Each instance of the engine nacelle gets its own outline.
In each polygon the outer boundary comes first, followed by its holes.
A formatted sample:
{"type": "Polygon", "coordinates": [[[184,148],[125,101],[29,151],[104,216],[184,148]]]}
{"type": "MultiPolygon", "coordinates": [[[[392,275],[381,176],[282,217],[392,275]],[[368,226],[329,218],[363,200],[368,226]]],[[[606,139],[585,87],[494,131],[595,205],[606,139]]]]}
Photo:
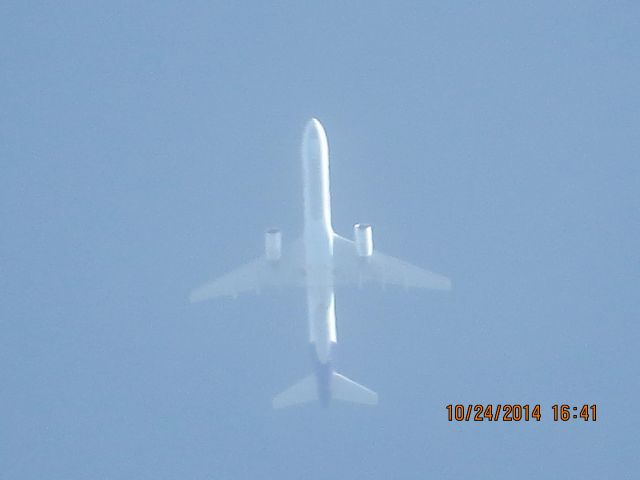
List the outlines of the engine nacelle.
{"type": "Polygon", "coordinates": [[[359,223],[354,225],[354,239],[357,255],[360,257],[371,257],[373,253],[372,226],[368,224],[361,224],[359,223]]]}
{"type": "Polygon", "coordinates": [[[265,255],[267,260],[271,262],[276,262],[280,260],[282,251],[282,239],[281,230],[272,228],[267,230],[265,234],[265,255]]]}

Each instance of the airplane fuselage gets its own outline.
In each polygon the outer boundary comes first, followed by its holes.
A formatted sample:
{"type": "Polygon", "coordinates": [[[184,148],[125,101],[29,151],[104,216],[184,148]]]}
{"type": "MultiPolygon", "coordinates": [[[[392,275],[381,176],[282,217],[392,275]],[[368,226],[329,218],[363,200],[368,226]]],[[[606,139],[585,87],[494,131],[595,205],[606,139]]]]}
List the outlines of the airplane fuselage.
{"type": "Polygon", "coordinates": [[[322,400],[330,398],[329,385],[332,370],[331,365],[331,346],[337,342],[336,333],[335,300],[333,284],[333,241],[334,235],[331,223],[331,213],[329,179],[329,158],[327,137],[322,126],[317,120],[313,119],[308,122],[303,135],[302,151],[304,197],[304,220],[305,270],[307,278],[307,303],[309,327],[309,341],[314,347],[319,396],[322,400]]]}
{"type": "Polygon", "coordinates": [[[272,404],[274,408],[283,408],[319,400],[326,407],[333,399],[363,405],[377,405],[378,393],[333,370],[332,351],[337,341],[334,285],[362,286],[366,282],[428,289],[447,290],[451,289],[451,281],[443,276],[418,267],[374,249],[371,225],[358,223],[353,226],[354,239],[350,240],[334,233],[331,222],[331,209],[329,179],[329,149],[325,132],[318,119],[311,119],[305,126],[301,148],[304,202],[304,225],[302,238],[292,242],[289,248],[282,249],[281,232],[275,228],[266,231],[263,255],[192,291],[189,297],[192,303],[222,296],[236,296],[240,293],[275,286],[305,286],[307,299],[309,341],[312,348],[315,370],[273,397],[272,404]]]}

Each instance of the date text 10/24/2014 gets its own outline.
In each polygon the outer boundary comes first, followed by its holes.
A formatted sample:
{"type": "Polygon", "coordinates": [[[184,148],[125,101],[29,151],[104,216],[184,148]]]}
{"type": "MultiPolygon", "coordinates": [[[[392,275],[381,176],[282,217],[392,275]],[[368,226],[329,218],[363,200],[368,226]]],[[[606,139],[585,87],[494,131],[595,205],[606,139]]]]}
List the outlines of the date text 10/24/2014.
{"type": "MultiPolygon", "coordinates": [[[[544,415],[540,404],[448,404],[446,408],[448,421],[462,422],[467,421],[482,422],[487,421],[492,422],[501,421],[505,422],[534,421],[541,421],[544,415]]],[[[551,418],[556,422],[566,422],[578,420],[589,421],[597,421],[597,406],[593,404],[572,405],[568,404],[553,404],[551,408],[551,418]]]]}

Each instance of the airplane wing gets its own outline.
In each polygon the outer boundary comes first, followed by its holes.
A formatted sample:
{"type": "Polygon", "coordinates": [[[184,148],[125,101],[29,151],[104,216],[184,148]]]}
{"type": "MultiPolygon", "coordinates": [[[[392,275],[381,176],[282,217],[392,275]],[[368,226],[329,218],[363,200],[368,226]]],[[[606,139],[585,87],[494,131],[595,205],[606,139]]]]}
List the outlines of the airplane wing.
{"type": "Polygon", "coordinates": [[[451,290],[451,281],[446,277],[410,264],[394,257],[381,253],[374,249],[372,256],[367,258],[362,258],[357,255],[354,242],[338,235],[334,235],[334,281],[336,285],[362,285],[372,282],[384,285],[388,284],[409,287],[442,290],[451,290]]]}
{"type": "Polygon", "coordinates": [[[302,241],[298,240],[291,243],[287,249],[283,249],[282,256],[279,261],[273,262],[268,261],[264,255],[192,291],[189,298],[192,303],[203,301],[222,296],[230,296],[235,297],[239,294],[250,291],[260,292],[264,288],[277,287],[300,286],[304,285],[304,254],[302,241]]]}

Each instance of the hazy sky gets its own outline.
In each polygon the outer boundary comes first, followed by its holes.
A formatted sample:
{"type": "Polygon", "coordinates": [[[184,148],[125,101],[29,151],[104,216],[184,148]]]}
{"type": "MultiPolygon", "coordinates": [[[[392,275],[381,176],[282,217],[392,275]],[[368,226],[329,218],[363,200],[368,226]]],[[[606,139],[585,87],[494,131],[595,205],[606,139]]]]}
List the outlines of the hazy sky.
{"type": "Polygon", "coordinates": [[[640,6],[635,2],[317,2],[279,2],[271,6],[230,6],[231,2],[4,2],[0,8],[0,220],[0,479],[245,479],[414,478],[569,479],[634,478],[640,465],[639,365],[640,105],[640,6]],[[271,397],[311,371],[303,291],[297,290],[189,305],[190,289],[260,254],[266,227],[281,227],[286,242],[299,234],[302,218],[300,142],[304,124],[313,115],[324,123],[330,142],[334,229],[350,237],[353,222],[372,222],[376,247],[452,277],[455,289],[449,294],[387,289],[337,291],[338,370],[380,393],[377,409],[337,404],[327,411],[315,405],[273,412],[271,397]],[[541,423],[449,423],[444,406],[450,403],[515,403],[542,404],[541,423]],[[598,422],[553,422],[551,404],[598,404],[598,422]]]}

